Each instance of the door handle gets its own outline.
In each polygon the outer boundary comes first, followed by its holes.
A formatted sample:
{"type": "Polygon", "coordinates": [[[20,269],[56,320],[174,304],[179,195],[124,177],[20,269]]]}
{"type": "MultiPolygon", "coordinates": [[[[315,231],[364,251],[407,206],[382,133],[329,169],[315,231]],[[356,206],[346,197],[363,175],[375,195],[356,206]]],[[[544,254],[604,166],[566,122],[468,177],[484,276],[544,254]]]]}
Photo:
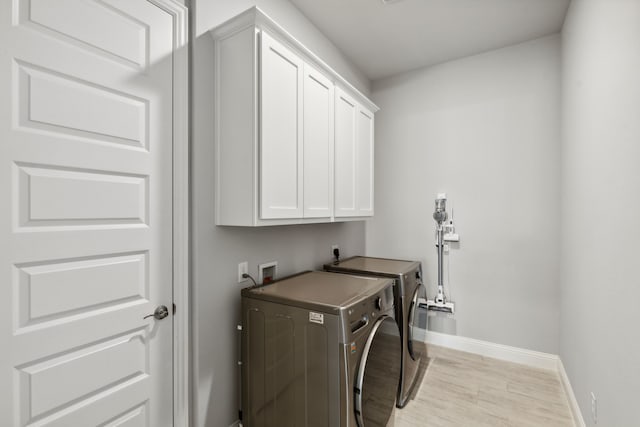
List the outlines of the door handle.
{"type": "Polygon", "coordinates": [[[155,310],[154,313],[144,316],[143,319],[146,319],[150,317],[153,317],[158,320],[162,320],[163,319],[169,315],[169,312],[167,307],[163,305],[159,305],[155,310]]]}

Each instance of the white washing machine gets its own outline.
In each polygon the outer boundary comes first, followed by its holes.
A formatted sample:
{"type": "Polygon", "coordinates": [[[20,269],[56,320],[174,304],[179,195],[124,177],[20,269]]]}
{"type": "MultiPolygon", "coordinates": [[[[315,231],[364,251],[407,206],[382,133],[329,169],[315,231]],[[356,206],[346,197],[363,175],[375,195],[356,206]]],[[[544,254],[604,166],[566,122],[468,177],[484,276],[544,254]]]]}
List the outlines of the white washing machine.
{"type": "Polygon", "coordinates": [[[247,427],[386,427],[396,402],[396,392],[400,374],[400,358],[401,346],[394,315],[393,280],[385,278],[368,278],[325,272],[306,272],[260,287],[242,289],[243,336],[242,341],[242,406],[243,424],[247,427]]]}
{"type": "Polygon", "coordinates": [[[418,320],[418,298],[426,298],[426,290],[423,284],[421,263],[417,261],[411,261],[360,256],[357,256],[333,263],[324,265],[324,269],[328,271],[394,279],[395,284],[394,289],[396,317],[402,339],[401,364],[401,375],[398,388],[397,407],[402,408],[409,401],[413,388],[424,373],[426,354],[426,347],[423,340],[426,335],[426,329],[420,327],[418,320]]]}

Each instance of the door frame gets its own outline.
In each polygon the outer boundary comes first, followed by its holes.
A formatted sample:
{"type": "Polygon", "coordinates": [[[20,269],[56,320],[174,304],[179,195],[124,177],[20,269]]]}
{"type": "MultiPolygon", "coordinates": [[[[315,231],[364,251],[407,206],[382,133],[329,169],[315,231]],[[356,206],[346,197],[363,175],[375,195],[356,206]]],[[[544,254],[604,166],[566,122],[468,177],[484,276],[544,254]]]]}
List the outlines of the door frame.
{"type": "Polygon", "coordinates": [[[190,391],[190,332],[189,251],[189,124],[188,47],[188,9],[182,0],[147,0],[172,16],[174,32],[173,43],[173,144],[173,157],[172,232],[173,246],[172,250],[173,260],[173,302],[176,308],[173,319],[173,427],[188,427],[190,423],[190,407],[189,403],[190,391]]]}

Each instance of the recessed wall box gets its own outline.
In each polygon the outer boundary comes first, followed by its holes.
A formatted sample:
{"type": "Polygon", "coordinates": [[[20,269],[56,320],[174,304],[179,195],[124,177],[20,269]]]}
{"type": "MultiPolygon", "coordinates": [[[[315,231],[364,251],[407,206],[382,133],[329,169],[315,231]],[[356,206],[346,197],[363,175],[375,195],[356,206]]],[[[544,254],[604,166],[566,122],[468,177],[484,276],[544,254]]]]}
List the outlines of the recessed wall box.
{"type": "Polygon", "coordinates": [[[258,283],[263,284],[268,284],[276,279],[277,267],[277,261],[273,261],[268,263],[260,264],[258,270],[259,272],[258,283]]]}

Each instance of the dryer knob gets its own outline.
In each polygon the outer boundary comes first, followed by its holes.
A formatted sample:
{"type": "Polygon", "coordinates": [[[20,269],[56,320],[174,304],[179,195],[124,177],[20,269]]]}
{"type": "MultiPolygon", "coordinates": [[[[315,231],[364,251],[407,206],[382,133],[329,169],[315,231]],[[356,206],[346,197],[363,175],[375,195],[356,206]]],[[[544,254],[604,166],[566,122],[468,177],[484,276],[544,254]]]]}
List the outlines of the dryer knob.
{"type": "Polygon", "coordinates": [[[375,306],[377,310],[381,311],[382,309],[382,298],[378,296],[375,302],[375,306]]]}

